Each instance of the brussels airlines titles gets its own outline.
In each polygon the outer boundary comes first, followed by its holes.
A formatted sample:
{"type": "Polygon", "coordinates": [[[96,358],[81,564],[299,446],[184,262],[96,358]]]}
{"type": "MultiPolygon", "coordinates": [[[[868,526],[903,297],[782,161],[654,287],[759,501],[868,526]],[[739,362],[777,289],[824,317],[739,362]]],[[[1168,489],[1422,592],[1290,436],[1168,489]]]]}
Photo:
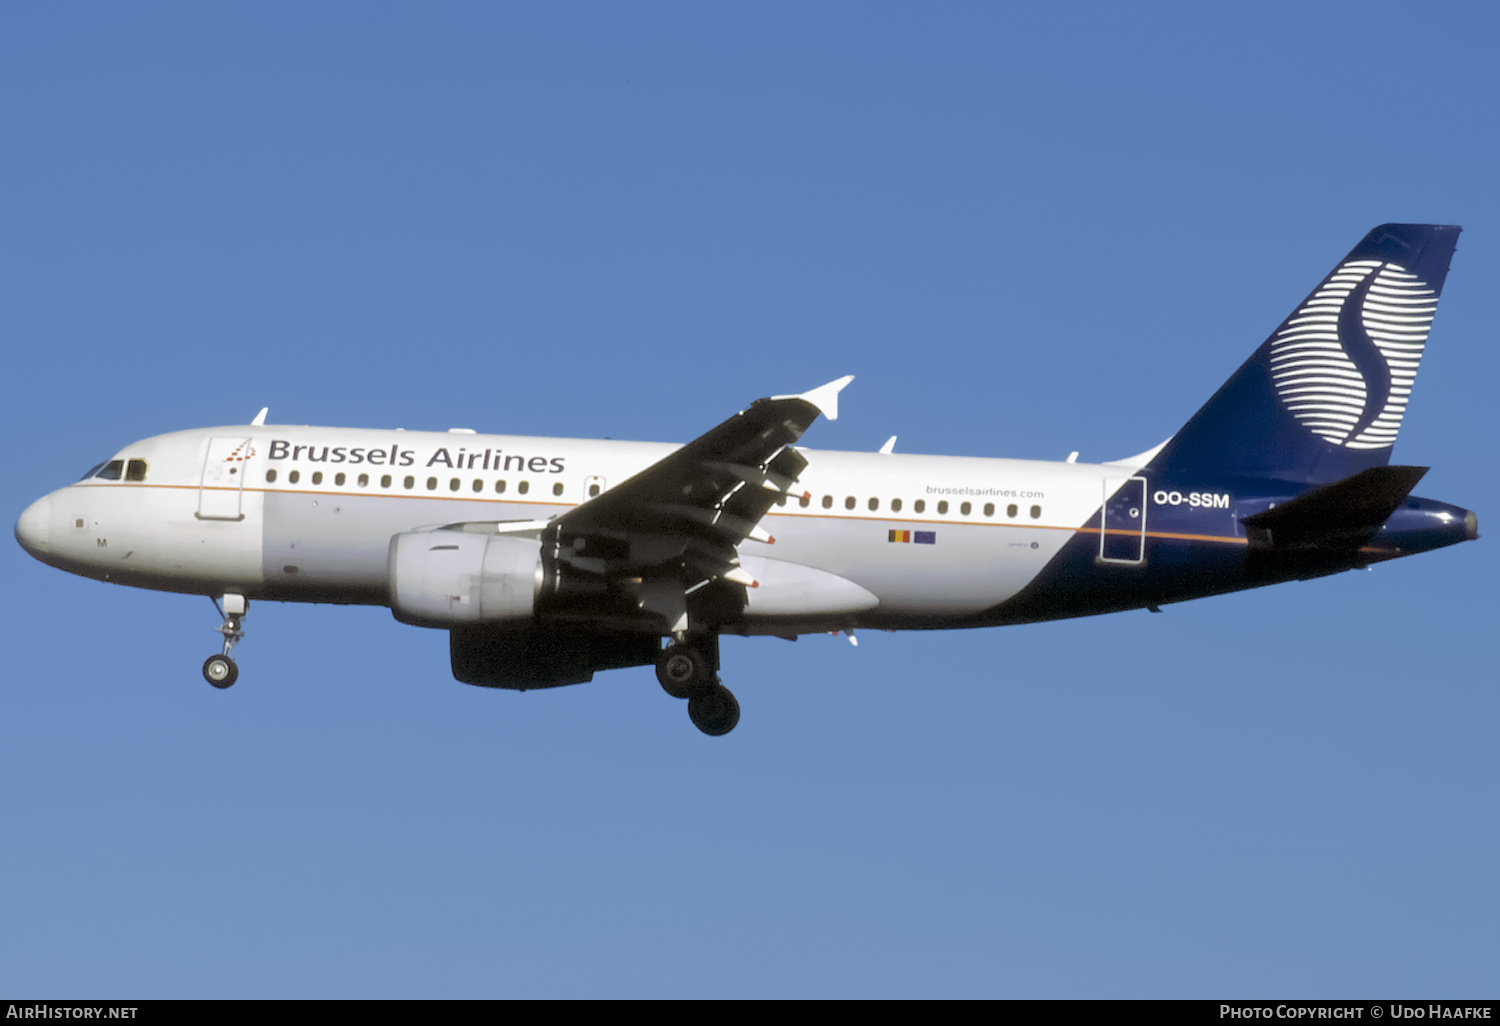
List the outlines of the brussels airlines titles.
{"type": "MultiPolygon", "coordinates": [[[[410,467],[417,462],[417,451],[393,445],[388,449],[380,448],[296,444],[280,439],[271,441],[268,459],[274,461],[346,463],[410,467]]],[[[481,452],[469,452],[461,447],[454,453],[445,447],[439,447],[422,465],[427,468],[442,466],[449,469],[472,469],[559,474],[565,472],[565,458],[506,454],[502,450],[486,448],[481,452]]]]}

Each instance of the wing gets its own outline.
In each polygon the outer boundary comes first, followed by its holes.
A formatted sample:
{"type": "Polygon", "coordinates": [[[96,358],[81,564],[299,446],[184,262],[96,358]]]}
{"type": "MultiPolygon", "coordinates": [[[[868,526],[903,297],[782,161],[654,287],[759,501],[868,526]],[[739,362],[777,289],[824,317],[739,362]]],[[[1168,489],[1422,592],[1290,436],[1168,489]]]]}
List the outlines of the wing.
{"type": "Polygon", "coordinates": [[[464,528],[539,536],[542,542],[543,592],[548,599],[538,612],[553,620],[575,619],[675,634],[711,629],[738,618],[746,603],[745,589],[756,583],[738,564],[737,546],[746,540],[774,541],[757,525],[777,499],[789,493],[808,461],[793,446],[820,413],[836,420],[838,394],[853,378],[849,375],[803,394],[762,399],[631,478],[550,521],[468,526],[464,528]]]}

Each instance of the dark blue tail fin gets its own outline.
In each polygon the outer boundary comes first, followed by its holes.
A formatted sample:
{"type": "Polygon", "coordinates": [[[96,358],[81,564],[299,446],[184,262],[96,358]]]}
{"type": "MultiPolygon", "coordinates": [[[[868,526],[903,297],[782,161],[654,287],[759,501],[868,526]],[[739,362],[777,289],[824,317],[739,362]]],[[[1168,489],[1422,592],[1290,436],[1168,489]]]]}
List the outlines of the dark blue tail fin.
{"type": "Polygon", "coordinates": [[[1388,463],[1460,231],[1459,227],[1389,223],[1371,231],[1151,461],[1152,467],[1195,470],[1314,483],[1330,482],[1388,463]]]}

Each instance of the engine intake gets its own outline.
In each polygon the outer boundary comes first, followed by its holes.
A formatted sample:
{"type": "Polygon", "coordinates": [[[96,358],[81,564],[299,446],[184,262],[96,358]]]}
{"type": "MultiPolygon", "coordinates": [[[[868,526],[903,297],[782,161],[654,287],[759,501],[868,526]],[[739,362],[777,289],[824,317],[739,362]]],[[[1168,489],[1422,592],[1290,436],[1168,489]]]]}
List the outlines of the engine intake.
{"type": "Polygon", "coordinates": [[[392,612],[398,621],[416,626],[441,627],[480,623],[520,623],[532,619],[543,578],[539,540],[441,529],[401,533],[392,538],[387,558],[392,612]]]}

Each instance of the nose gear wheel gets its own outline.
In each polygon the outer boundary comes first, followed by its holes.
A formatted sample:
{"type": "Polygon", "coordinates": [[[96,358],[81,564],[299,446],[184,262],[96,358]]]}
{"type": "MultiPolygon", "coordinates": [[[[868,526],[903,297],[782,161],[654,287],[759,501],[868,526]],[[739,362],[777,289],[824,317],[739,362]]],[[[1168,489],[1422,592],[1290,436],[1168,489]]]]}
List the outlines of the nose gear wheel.
{"type": "Polygon", "coordinates": [[[233,685],[237,679],[238,673],[237,664],[226,655],[212,655],[205,663],[203,667],[203,674],[208,683],[216,688],[225,689],[233,685]]]}

